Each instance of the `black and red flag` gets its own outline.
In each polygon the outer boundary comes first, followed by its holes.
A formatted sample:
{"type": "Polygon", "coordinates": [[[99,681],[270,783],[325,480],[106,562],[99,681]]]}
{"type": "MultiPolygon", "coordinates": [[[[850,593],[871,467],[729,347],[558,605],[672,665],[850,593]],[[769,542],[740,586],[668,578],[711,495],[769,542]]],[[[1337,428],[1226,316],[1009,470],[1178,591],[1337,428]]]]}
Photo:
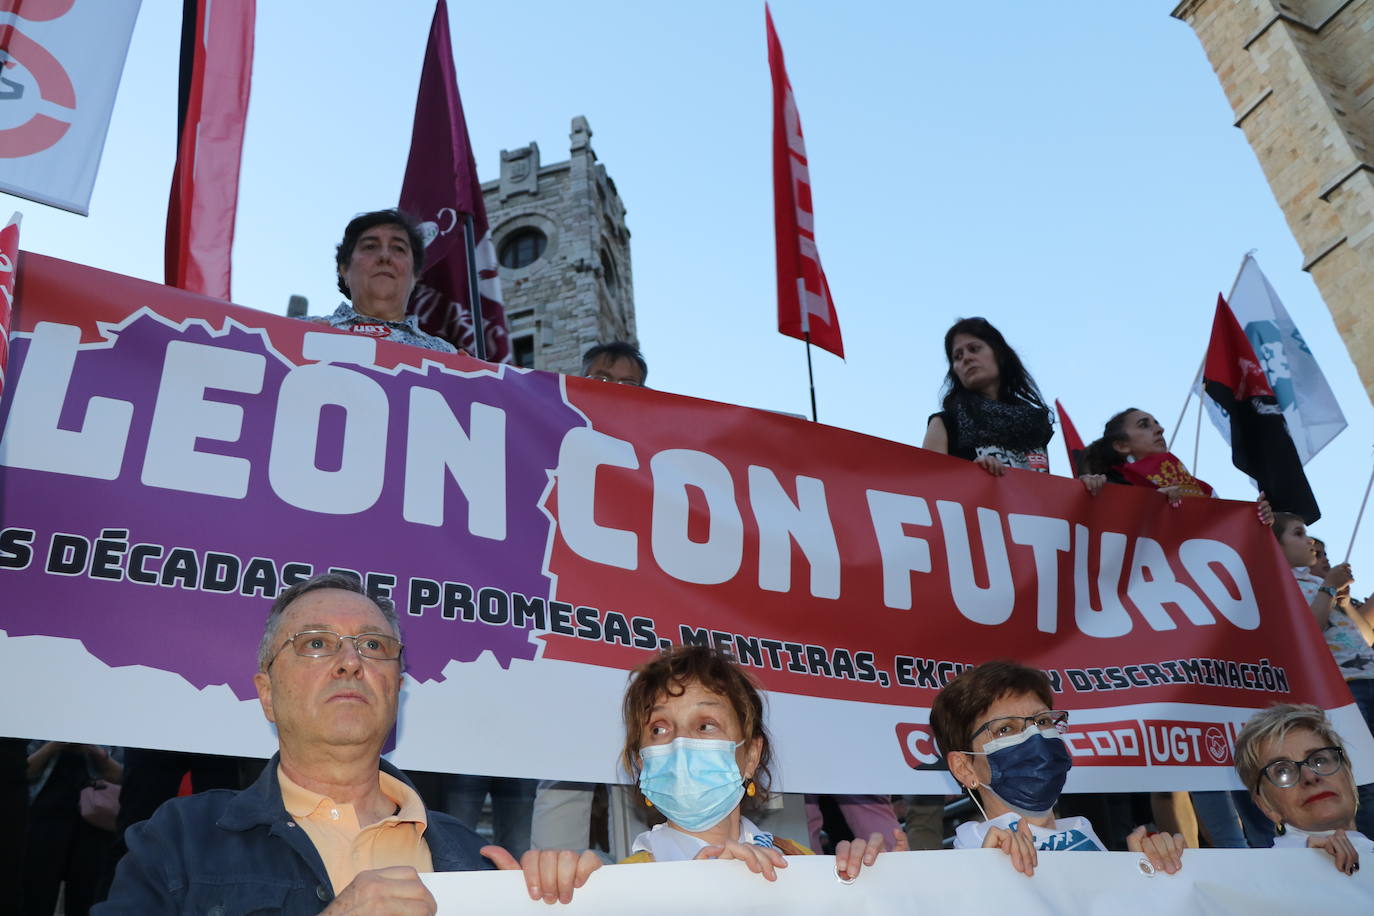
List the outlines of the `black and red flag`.
{"type": "Polygon", "coordinates": [[[407,310],[418,316],[421,330],[446,340],[473,355],[496,363],[509,360],[510,347],[500,286],[497,260],[458,89],[445,0],[437,0],[419,86],[410,152],[400,197],[400,208],[420,221],[426,248],[425,266],[407,310]],[[475,322],[471,305],[474,295],[482,301],[475,322]],[[482,328],[482,347],[478,345],[475,323],[482,328]]]}
{"type": "Polygon", "coordinates": [[[1068,455],[1070,468],[1070,476],[1078,476],[1080,462],[1085,449],[1084,443],[1061,403],[1056,398],[1055,405],[1060,423],[1060,430],[1063,437],[1068,455]]]}
{"type": "Polygon", "coordinates": [[[184,0],[183,11],[177,157],[169,200],[165,245],[165,284],[226,300],[231,296],[231,263],[242,149],[250,94],[255,28],[255,0],[184,0]]]}
{"type": "Polygon", "coordinates": [[[1229,420],[1233,465],[1251,477],[1275,510],[1296,513],[1310,525],[1320,517],[1320,512],[1304,472],[1302,464],[1274,392],[1252,347],[1224,298],[1220,294],[1203,371],[1204,390],[1229,420]]]}

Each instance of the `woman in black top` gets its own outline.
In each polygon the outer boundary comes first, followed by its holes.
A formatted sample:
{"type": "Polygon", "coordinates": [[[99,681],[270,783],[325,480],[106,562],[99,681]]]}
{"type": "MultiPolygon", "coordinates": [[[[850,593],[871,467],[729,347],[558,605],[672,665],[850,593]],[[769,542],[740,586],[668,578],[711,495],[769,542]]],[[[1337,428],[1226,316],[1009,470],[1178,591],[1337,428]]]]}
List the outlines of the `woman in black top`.
{"type": "Polygon", "coordinates": [[[931,416],[922,447],[975,462],[994,476],[1001,476],[1008,466],[1049,473],[1046,449],[1053,432],[1050,413],[1034,381],[1001,333],[983,317],[960,319],[946,333],[944,343],[949,367],[944,386],[943,410],[931,416]]]}

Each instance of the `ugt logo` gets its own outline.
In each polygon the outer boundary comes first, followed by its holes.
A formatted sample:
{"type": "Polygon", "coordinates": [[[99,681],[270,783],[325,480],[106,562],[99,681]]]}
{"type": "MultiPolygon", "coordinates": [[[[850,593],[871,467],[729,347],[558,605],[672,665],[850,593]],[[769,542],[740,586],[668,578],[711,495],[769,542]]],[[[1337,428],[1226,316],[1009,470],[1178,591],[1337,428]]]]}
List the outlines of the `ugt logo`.
{"type": "MultiPolygon", "coordinates": [[[[76,98],[71,80],[62,64],[45,48],[12,25],[0,26],[0,125],[14,124],[16,126],[0,126],[0,158],[19,158],[43,151],[58,142],[71,126],[70,116],[65,120],[38,110],[42,102],[75,112],[76,98]],[[27,113],[28,118],[16,124],[27,113]]],[[[23,19],[40,22],[56,19],[69,12],[76,0],[0,0],[0,13],[11,13],[23,19]]]]}

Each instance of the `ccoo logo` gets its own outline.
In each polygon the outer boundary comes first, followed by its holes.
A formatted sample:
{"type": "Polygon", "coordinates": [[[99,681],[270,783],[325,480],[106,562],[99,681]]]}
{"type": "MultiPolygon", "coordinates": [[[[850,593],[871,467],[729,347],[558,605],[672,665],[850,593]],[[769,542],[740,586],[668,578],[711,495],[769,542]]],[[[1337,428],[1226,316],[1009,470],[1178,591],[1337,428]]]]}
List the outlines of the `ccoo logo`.
{"type": "MultiPolygon", "coordinates": [[[[62,64],[45,48],[12,25],[0,26],[0,124],[9,121],[5,116],[18,110],[30,110],[30,117],[15,126],[0,129],[0,158],[18,158],[40,152],[56,144],[70,128],[71,122],[37,110],[40,101],[75,112],[76,98],[71,80],[62,64]],[[20,69],[32,79],[32,87],[21,79],[12,79],[20,69]],[[31,98],[30,89],[37,89],[38,99],[31,98]]],[[[71,9],[75,0],[0,0],[0,13],[10,13],[31,21],[47,21],[61,17],[71,9]]]]}

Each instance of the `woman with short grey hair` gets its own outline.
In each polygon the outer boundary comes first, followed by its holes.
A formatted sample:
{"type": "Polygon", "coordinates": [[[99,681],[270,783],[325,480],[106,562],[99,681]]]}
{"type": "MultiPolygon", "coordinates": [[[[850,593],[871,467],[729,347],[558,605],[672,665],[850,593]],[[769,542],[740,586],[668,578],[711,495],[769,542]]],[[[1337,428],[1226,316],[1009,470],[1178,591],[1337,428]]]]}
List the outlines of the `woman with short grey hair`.
{"type": "Polygon", "coordinates": [[[1251,716],[1237,737],[1234,756],[1238,775],[1263,813],[1276,825],[1275,847],[1304,847],[1320,849],[1331,855],[1338,870],[1350,876],[1359,869],[1360,853],[1374,854],[1374,843],[1354,828],[1357,799],[1354,777],[1343,741],[1321,709],[1313,705],[1278,704],[1251,716]]]}

